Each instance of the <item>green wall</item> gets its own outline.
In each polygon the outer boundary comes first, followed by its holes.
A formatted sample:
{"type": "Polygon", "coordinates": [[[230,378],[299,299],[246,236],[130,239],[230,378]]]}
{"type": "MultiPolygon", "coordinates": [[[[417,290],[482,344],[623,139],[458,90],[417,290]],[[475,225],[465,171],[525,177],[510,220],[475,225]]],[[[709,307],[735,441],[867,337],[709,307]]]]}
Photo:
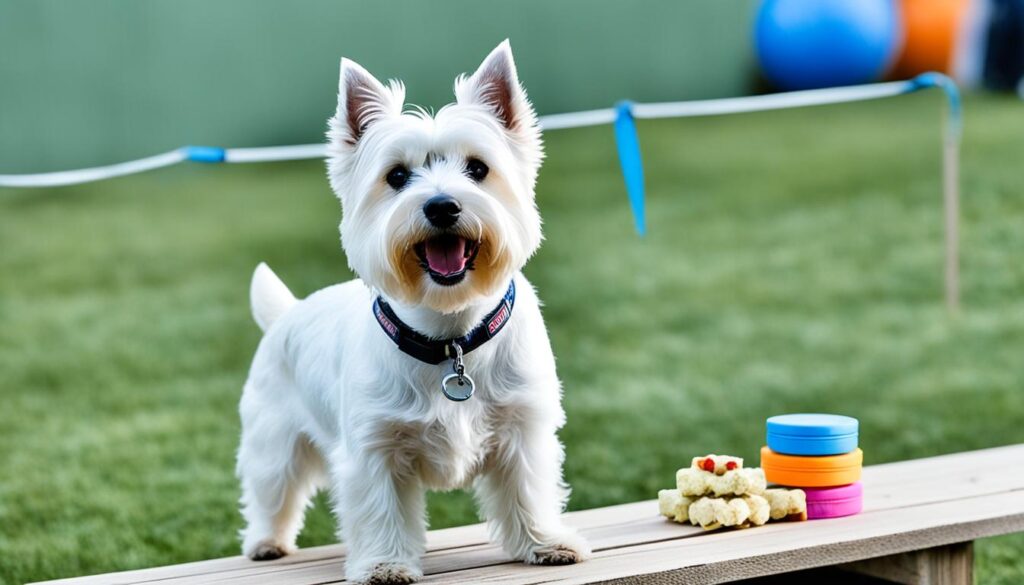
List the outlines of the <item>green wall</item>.
{"type": "Polygon", "coordinates": [[[502,38],[510,37],[523,81],[541,114],[607,106],[624,97],[642,101],[703,98],[743,94],[749,88],[752,68],[749,34],[754,0],[652,0],[648,1],[546,0],[499,2],[460,0],[359,2],[335,0],[174,0],[0,0],[0,172],[34,172],[100,164],[157,153],[185,144],[249,146],[319,141],[335,101],[338,61],[343,54],[359,62],[380,78],[398,77],[407,81],[410,101],[437,108],[450,100],[453,76],[472,69],[502,38]]]}

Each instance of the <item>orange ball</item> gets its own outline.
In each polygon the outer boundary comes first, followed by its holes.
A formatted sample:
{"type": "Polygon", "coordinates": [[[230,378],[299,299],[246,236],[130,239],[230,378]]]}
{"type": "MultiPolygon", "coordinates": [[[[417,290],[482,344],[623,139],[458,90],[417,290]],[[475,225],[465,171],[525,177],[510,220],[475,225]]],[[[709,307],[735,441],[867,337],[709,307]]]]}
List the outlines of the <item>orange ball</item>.
{"type": "Polygon", "coordinates": [[[962,22],[970,0],[901,0],[901,4],[904,38],[903,46],[890,76],[896,79],[906,79],[927,71],[951,72],[957,42],[962,22]]]}

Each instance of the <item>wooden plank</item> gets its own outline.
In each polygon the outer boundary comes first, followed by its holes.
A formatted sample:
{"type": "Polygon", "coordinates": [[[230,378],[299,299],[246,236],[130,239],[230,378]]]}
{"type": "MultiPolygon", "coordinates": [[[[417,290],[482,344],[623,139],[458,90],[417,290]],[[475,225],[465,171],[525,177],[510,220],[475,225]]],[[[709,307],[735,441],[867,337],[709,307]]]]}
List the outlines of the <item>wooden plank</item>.
{"type": "MultiPolygon", "coordinates": [[[[230,570],[188,570],[178,574],[163,571],[158,576],[143,570],[130,576],[121,573],[95,578],[89,583],[152,583],[158,580],[161,584],[204,583],[265,583],[269,580],[284,584],[318,583],[341,579],[344,569],[344,558],[336,556],[312,555],[299,561],[283,562],[305,555],[307,551],[299,551],[296,555],[267,563],[255,563],[241,558],[239,565],[230,570]],[[138,573],[144,573],[144,578],[140,579],[138,573]]],[[[630,505],[628,509],[640,508],[640,512],[630,512],[630,522],[592,526],[594,517],[574,518],[573,523],[581,526],[583,532],[599,549],[645,542],[653,538],[664,540],[705,533],[702,529],[670,523],[658,516],[656,502],[649,501],[630,505]]],[[[477,544],[472,546],[434,549],[424,557],[424,570],[428,574],[470,569],[495,564],[512,562],[497,546],[489,544],[477,544]]],[[[78,585],[83,581],[74,581],[78,585]]]]}
{"type": "MultiPolygon", "coordinates": [[[[920,461],[904,468],[903,464],[881,466],[882,474],[865,473],[868,484],[866,507],[868,511],[906,505],[910,503],[937,501],[967,494],[979,494],[991,489],[1001,491],[1024,485],[1024,476],[1009,469],[1007,463],[1014,460],[1009,455],[1013,450],[997,449],[993,452],[974,453],[968,458],[971,466],[964,466],[965,457],[949,457],[935,458],[942,464],[922,465],[920,461]],[[957,474],[955,478],[947,478],[952,470],[957,474]],[[877,490],[872,482],[881,484],[877,490]]],[[[653,502],[647,502],[650,510],[645,513],[640,508],[644,503],[604,510],[599,515],[585,514],[570,515],[570,522],[581,515],[591,521],[606,520],[604,540],[600,528],[589,529],[584,526],[584,532],[597,550],[638,544],[673,537],[673,531],[679,530],[678,538],[702,534],[699,530],[673,525],[657,519],[653,502]],[[619,524],[632,515],[633,520],[628,524],[619,524]],[[636,531],[626,530],[631,525],[636,531]]],[[[472,545],[460,555],[438,557],[429,553],[423,561],[427,575],[442,571],[462,570],[470,566],[484,566],[504,557],[492,546],[472,545]]],[[[287,579],[287,582],[303,583],[327,576],[317,567],[302,567],[292,571],[275,572],[275,579],[287,579]]],[[[224,579],[233,582],[243,582],[258,575],[261,569],[255,568],[224,579]]],[[[341,558],[335,562],[341,567],[341,558]]]]}
{"type": "Polygon", "coordinates": [[[1024,530],[1024,491],[870,513],[833,520],[771,525],[754,529],[708,534],[704,536],[608,550],[598,553],[586,563],[570,567],[522,567],[514,565],[489,566],[473,570],[426,577],[425,583],[461,584],[498,582],[509,585],[557,584],[568,585],[599,583],[676,583],[709,584],[827,566],[1024,530]]]}
{"type": "MultiPolygon", "coordinates": [[[[981,496],[1003,494],[1024,488],[1024,445],[1012,446],[869,467],[864,469],[865,513],[859,519],[877,518],[876,522],[885,524],[885,518],[874,516],[875,512],[911,508],[981,496]]],[[[164,585],[220,581],[233,583],[264,582],[272,574],[275,582],[303,584],[336,581],[343,572],[344,547],[339,544],[308,549],[276,561],[256,563],[237,557],[60,581],[74,585],[148,583],[159,581],[164,585]]],[[[567,522],[580,528],[599,554],[594,560],[579,567],[588,567],[606,552],[695,536],[717,542],[718,535],[706,534],[700,529],[668,523],[657,516],[656,501],[646,501],[566,514],[567,522]]],[[[428,535],[428,552],[423,561],[427,575],[453,575],[473,569],[507,563],[511,570],[534,573],[536,569],[510,563],[497,547],[487,543],[486,532],[482,524],[434,531],[428,535]]],[[[765,527],[741,532],[765,539],[778,538],[773,531],[782,528],[785,534],[803,529],[794,525],[765,527]]],[[[823,522],[827,528],[840,520],[823,522]]],[[[561,571],[577,571],[578,567],[561,571]]]]}
{"type": "MultiPolygon", "coordinates": [[[[277,572],[277,567],[293,568],[304,565],[319,565],[326,561],[340,564],[345,555],[345,545],[336,544],[302,549],[294,554],[274,561],[254,562],[240,556],[200,561],[167,566],[51,581],[46,584],[103,585],[126,585],[180,579],[195,576],[209,576],[224,572],[237,571],[244,573],[277,572]]],[[[565,513],[567,522],[588,533],[592,531],[599,538],[604,534],[609,534],[616,539],[626,541],[638,533],[655,533],[667,538],[679,537],[679,530],[695,533],[703,532],[700,528],[675,525],[666,522],[657,514],[657,501],[642,501],[589,510],[565,513]]],[[[438,556],[442,552],[462,549],[475,553],[485,547],[497,552],[499,547],[489,544],[485,524],[477,524],[430,531],[428,535],[428,556],[438,556]]]]}
{"type": "Polygon", "coordinates": [[[973,585],[973,542],[963,542],[945,546],[864,560],[838,566],[842,570],[873,577],[904,585],[973,585]]]}

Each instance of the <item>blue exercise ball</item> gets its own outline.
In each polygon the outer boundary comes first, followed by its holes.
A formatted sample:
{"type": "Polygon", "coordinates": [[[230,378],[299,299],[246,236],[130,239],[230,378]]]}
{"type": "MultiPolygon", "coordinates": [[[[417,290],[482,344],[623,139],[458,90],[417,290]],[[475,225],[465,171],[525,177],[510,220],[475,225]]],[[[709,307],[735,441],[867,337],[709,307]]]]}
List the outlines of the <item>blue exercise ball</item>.
{"type": "Polygon", "coordinates": [[[859,84],[878,80],[892,62],[899,47],[901,37],[898,7],[893,0],[764,0],[760,6],[755,25],[756,50],[764,74],[771,83],[781,90],[797,90],[859,84]]]}

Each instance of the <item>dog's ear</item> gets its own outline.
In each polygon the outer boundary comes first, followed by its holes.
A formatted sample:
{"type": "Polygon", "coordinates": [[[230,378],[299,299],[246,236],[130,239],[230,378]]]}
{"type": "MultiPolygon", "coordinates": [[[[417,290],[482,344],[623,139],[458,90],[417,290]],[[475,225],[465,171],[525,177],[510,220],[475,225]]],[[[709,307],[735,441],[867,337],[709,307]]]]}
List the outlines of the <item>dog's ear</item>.
{"type": "Polygon", "coordinates": [[[384,116],[400,114],[404,98],[404,88],[400,82],[392,81],[386,87],[359,64],[342,57],[340,69],[339,91],[336,115],[331,121],[331,135],[332,141],[345,143],[352,146],[356,144],[370,125],[384,116]]]}
{"type": "Polygon", "coordinates": [[[505,39],[484,60],[475,72],[469,77],[461,76],[456,80],[455,89],[458,104],[475,104],[487,106],[506,129],[512,132],[532,132],[536,130],[536,116],[519,81],[509,41],[505,39]]]}

